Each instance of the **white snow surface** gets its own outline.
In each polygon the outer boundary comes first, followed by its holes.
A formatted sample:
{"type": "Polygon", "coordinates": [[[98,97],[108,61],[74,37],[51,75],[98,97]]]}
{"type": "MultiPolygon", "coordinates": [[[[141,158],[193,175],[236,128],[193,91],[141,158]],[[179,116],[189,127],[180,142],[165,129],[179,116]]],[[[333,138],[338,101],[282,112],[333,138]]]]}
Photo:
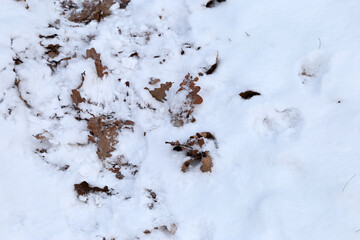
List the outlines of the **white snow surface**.
{"type": "Polygon", "coordinates": [[[360,1],[356,0],[256,0],[228,0],[209,8],[205,8],[206,0],[132,0],[124,10],[115,3],[111,8],[112,14],[101,21],[87,24],[70,22],[58,0],[2,0],[0,14],[0,238],[4,240],[44,239],[107,239],[125,240],[140,239],[218,240],[353,240],[360,238],[360,1]],[[98,158],[96,144],[88,141],[89,130],[85,119],[92,115],[111,115],[115,119],[135,121],[134,130],[121,130],[112,158],[123,155],[129,163],[138,166],[138,174],[125,173],[122,181],[104,167],[104,162],[98,158]],[[197,83],[203,102],[194,108],[195,122],[177,128],[171,124],[169,109],[179,105],[181,94],[175,94],[186,73],[196,76],[214,63],[217,55],[219,62],[214,74],[200,76],[197,83]],[[173,151],[166,141],[185,141],[196,132],[210,132],[216,137],[217,147],[210,146],[213,162],[212,171],[203,173],[196,165],[184,173],[180,168],[187,158],[184,154],[173,151]],[[115,195],[93,194],[78,197],[73,185],[84,181],[94,186],[111,188],[115,195]],[[93,47],[99,54],[109,73],[102,78],[98,78],[93,59],[85,59],[86,50],[93,47]],[[79,91],[84,99],[90,99],[94,104],[79,103],[82,113],[75,110],[70,92],[81,84],[81,72],[86,72],[85,81],[79,91]],[[152,89],[166,82],[174,83],[163,103],[154,99],[146,88],[152,89]],[[60,44],[59,55],[52,59],[45,53],[48,44],[60,44]],[[262,95],[243,100],[238,94],[248,90],[258,91],[262,95]],[[69,61],[64,60],[52,71],[48,62],[73,56],[69,61]],[[150,210],[151,200],[147,188],[156,193],[157,201],[150,210]],[[176,225],[177,231],[153,230],[164,225],[169,229],[176,225]],[[33,136],[46,132],[47,140],[41,141],[33,136]],[[148,83],[152,76],[162,81],[153,86],[148,83]],[[39,38],[40,34],[45,36],[57,34],[53,39],[39,38]],[[14,65],[16,57],[23,63],[14,65]],[[139,57],[128,57],[136,51],[139,57]],[[15,79],[21,80],[18,88],[15,84],[15,79]]]}

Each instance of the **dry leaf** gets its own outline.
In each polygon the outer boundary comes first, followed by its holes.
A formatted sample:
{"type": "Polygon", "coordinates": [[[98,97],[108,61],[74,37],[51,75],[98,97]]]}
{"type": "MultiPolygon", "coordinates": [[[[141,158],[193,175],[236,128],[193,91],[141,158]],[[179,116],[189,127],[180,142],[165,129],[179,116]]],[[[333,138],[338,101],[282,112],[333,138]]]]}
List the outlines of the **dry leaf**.
{"type": "Polygon", "coordinates": [[[211,169],[213,166],[212,160],[211,155],[210,157],[208,150],[206,153],[205,151],[203,158],[202,157],[201,161],[203,164],[200,168],[202,172],[208,172],[210,171],[211,173],[211,169]]]}
{"type": "Polygon", "coordinates": [[[156,78],[150,78],[149,84],[151,85],[155,85],[156,83],[160,82],[160,79],[156,78]]]}
{"type": "Polygon", "coordinates": [[[97,143],[98,147],[97,154],[100,159],[104,160],[104,159],[112,156],[111,153],[115,150],[114,145],[118,143],[116,139],[119,133],[117,132],[123,128],[132,129],[134,122],[128,120],[124,122],[120,120],[115,121],[113,120],[107,120],[104,116],[92,117],[88,122],[88,128],[90,131],[89,140],[97,143]]]}
{"type": "Polygon", "coordinates": [[[102,192],[106,193],[107,195],[111,195],[111,193],[108,187],[106,186],[102,188],[90,186],[86,181],[84,181],[79,184],[74,184],[74,190],[76,190],[79,197],[80,196],[85,196],[89,194],[89,193],[93,193],[102,192]]]}
{"type": "Polygon", "coordinates": [[[261,95],[260,93],[255,91],[249,90],[244,92],[243,92],[239,94],[243,99],[249,99],[253,97],[254,96],[261,95]]]}
{"type": "Polygon", "coordinates": [[[61,47],[59,44],[53,45],[54,44],[50,44],[46,47],[45,47],[48,51],[45,53],[47,54],[52,58],[54,58],[60,54],[58,53],[60,53],[58,49],[61,47]]]}
{"type": "Polygon", "coordinates": [[[217,68],[218,64],[219,59],[218,61],[218,54],[215,61],[215,62],[205,73],[208,75],[212,74],[217,68]]]}
{"type": "Polygon", "coordinates": [[[31,108],[33,107],[24,99],[20,90],[20,84],[21,80],[19,79],[15,79],[15,85],[18,91],[19,97],[24,103],[26,106],[26,107],[31,108]]]}
{"type": "Polygon", "coordinates": [[[111,11],[110,10],[111,6],[115,3],[113,0],[85,0],[82,4],[83,9],[79,12],[73,12],[69,18],[69,20],[74,22],[87,24],[93,20],[95,20],[99,22],[107,16],[111,15],[111,11]]]}
{"type": "Polygon", "coordinates": [[[202,97],[198,94],[201,88],[200,87],[195,85],[195,84],[199,79],[198,77],[194,78],[189,74],[187,74],[184,79],[180,86],[179,90],[176,92],[178,93],[182,91],[186,91],[187,93],[185,101],[183,102],[183,106],[180,107],[180,109],[169,109],[169,111],[171,115],[171,122],[173,126],[180,127],[187,123],[191,122],[195,122],[196,120],[192,115],[193,112],[195,107],[194,104],[201,104],[203,101],[202,97]]]}
{"type": "Polygon", "coordinates": [[[102,65],[102,62],[100,58],[101,54],[96,52],[97,51],[93,48],[86,50],[86,60],[87,58],[91,58],[95,61],[95,65],[98,77],[102,78],[105,74],[109,74],[108,73],[103,71],[107,69],[107,67],[102,65]]]}
{"type": "Polygon", "coordinates": [[[78,105],[79,104],[83,102],[85,102],[85,98],[82,98],[80,93],[77,89],[73,89],[72,92],[72,93],[71,97],[75,105],[75,108],[79,110],[78,105]]]}
{"type": "Polygon", "coordinates": [[[152,90],[147,89],[154,98],[158,101],[163,102],[163,100],[165,100],[166,95],[165,91],[169,91],[170,87],[171,89],[172,83],[170,82],[166,82],[165,84],[161,84],[159,88],[154,88],[156,89],[152,90]]]}
{"type": "Polygon", "coordinates": [[[211,168],[213,167],[212,158],[210,155],[209,151],[200,151],[206,143],[204,139],[208,139],[214,141],[216,146],[216,140],[214,136],[209,132],[200,132],[202,133],[197,133],[193,136],[189,137],[189,138],[183,145],[179,141],[171,142],[165,142],[166,144],[170,144],[173,148],[174,151],[183,151],[189,159],[183,163],[181,171],[185,172],[191,164],[197,165],[196,164],[202,163],[200,170],[203,172],[211,172],[211,168]]]}
{"type": "Polygon", "coordinates": [[[225,2],[227,0],[209,0],[205,6],[208,8],[211,8],[216,6],[216,2],[221,3],[221,2],[225,2]]]}

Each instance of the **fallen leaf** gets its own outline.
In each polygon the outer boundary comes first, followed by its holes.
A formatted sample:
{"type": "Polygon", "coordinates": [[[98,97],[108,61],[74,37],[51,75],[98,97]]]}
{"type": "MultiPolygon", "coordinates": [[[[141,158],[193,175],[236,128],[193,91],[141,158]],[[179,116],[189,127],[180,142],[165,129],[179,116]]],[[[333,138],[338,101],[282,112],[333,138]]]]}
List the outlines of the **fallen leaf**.
{"type": "Polygon", "coordinates": [[[160,82],[160,79],[156,78],[150,78],[149,84],[151,85],[155,85],[156,83],[160,82]]]}
{"type": "Polygon", "coordinates": [[[239,94],[243,99],[249,99],[253,97],[254,96],[261,95],[260,93],[255,91],[249,90],[244,92],[243,92],[239,94]]]}
{"type": "Polygon", "coordinates": [[[218,54],[215,61],[215,62],[205,73],[208,75],[212,74],[217,68],[218,64],[219,59],[218,61],[218,54]]]}
{"type": "Polygon", "coordinates": [[[83,102],[85,102],[85,98],[82,98],[80,93],[77,89],[73,89],[72,92],[72,93],[71,97],[75,105],[75,108],[79,110],[78,105],[79,104],[83,102]]]}
{"type": "Polygon", "coordinates": [[[180,107],[180,108],[177,107],[172,109],[168,109],[171,115],[171,123],[176,127],[180,127],[187,123],[191,122],[195,122],[196,120],[192,115],[193,112],[195,107],[194,105],[201,104],[203,101],[202,97],[198,94],[201,88],[200,87],[195,85],[195,84],[199,79],[198,77],[194,78],[189,74],[187,74],[184,79],[182,83],[181,82],[180,87],[176,93],[178,93],[182,91],[186,91],[187,93],[184,101],[180,107]]]}
{"type": "Polygon", "coordinates": [[[74,11],[69,18],[69,20],[78,23],[83,23],[87,24],[91,22],[93,20],[95,20],[99,22],[107,16],[111,15],[111,11],[110,10],[111,6],[115,3],[113,0],[95,0],[97,1],[90,0],[86,0],[82,2],[82,10],[77,12],[74,11]]]}
{"type": "Polygon", "coordinates": [[[211,140],[215,142],[215,146],[217,146],[215,137],[209,132],[200,132],[202,133],[197,133],[193,136],[190,136],[188,140],[184,143],[180,143],[179,141],[171,142],[164,142],[173,146],[173,151],[184,152],[186,156],[191,158],[184,162],[181,168],[181,171],[185,172],[191,164],[196,165],[201,162],[203,166],[199,167],[202,172],[211,172],[211,168],[213,167],[212,158],[209,151],[203,151],[202,148],[206,143],[205,139],[211,140]]]}
{"type": "Polygon", "coordinates": [[[97,143],[98,147],[97,154],[100,159],[104,160],[104,159],[112,156],[111,153],[115,150],[114,146],[119,142],[116,139],[119,133],[122,128],[126,128],[132,130],[133,128],[134,122],[129,120],[125,121],[119,120],[107,120],[104,116],[92,117],[88,122],[88,128],[90,131],[89,140],[97,143]]]}
{"type": "Polygon", "coordinates": [[[102,188],[96,187],[94,187],[90,185],[85,181],[84,181],[79,184],[74,184],[74,188],[77,192],[78,196],[83,196],[87,195],[91,193],[103,192],[107,194],[107,195],[111,195],[111,193],[108,187],[106,186],[102,188]]]}
{"type": "Polygon", "coordinates": [[[209,152],[205,152],[203,158],[202,157],[201,161],[203,164],[200,168],[201,171],[204,172],[208,172],[210,171],[211,173],[211,168],[213,167],[212,158],[209,154],[209,152]]]}
{"type": "Polygon", "coordinates": [[[163,102],[163,100],[165,100],[166,95],[165,91],[169,91],[170,87],[171,89],[172,83],[170,82],[166,82],[165,84],[161,84],[159,88],[156,88],[152,90],[147,89],[154,98],[158,101],[163,102]]]}
{"type": "Polygon", "coordinates": [[[107,69],[107,67],[102,65],[102,62],[100,58],[101,54],[96,52],[97,51],[93,48],[86,50],[86,60],[87,58],[91,58],[95,61],[95,65],[98,77],[102,78],[105,74],[109,74],[108,73],[103,71],[107,69]]]}

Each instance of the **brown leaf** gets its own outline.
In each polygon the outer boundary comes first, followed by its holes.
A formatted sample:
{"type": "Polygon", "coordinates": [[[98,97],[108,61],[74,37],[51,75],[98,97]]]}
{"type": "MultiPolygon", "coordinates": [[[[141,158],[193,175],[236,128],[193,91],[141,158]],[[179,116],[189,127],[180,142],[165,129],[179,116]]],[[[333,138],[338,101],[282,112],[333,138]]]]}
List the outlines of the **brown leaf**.
{"type": "Polygon", "coordinates": [[[74,184],[74,190],[76,190],[79,197],[80,196],[84,196],[89,194],[90,193],[104,192],[105,193],[108,195],[111,195],[111,193],[108,187],[106,186],[102,188],[90,186],[86,181],[84,181],[79,184],[74,184]]]}
{"type": "Polygon", "coordinates": [[[51,138],[53,137],[53,135],[47,131],[46,130],[44,131],[43,132],[36,135],[34,137],[42,142],[47,141],[51,138]]]}
{"type": "Polygon", "coordinates": [[[15,65],[19,65],[23,63],[19,57],[15,58],[13,58],[13,60],[15,65]]]}
{"type": "Polygon", "coordinates": [[[216,6],[216,2],[221,3],[221,2],[225,2],[227,0],[209,0],[205,6],[207,7],[205,8],[212,8],[216,6]]]}
{"type": "Polygon", "coordinates": [[[160,79],[156,78],[150,78],[149,84],[151,85],[155,85],[156,83],[160,82],[160,79]]]}
{"type": "Polygon", "coordinates": [[[120,0],[119,5],[120,3],[120,9],[125,9],[130,2],[132,0],[120,0]]]}
{"type": "Polygon", "coordinates": [[[199,79],[198,77],[194,78],[189,74],[187,74],[184,79],[180,86],[179,90],[176,92],[178,93],[182,91],[186,91],[187,93],[185,101],[183,102],[183,106],[180,107],[180,111],[179,109],[169,109],[169,111],[171,115],[171,122],[173,126],[180,127],[187,123],[191,122],[195,122],[196,120],[192,115],[193,112],[195,107],[194,104],[201,104],[203,101],[202,97],[198,94],[201,88],[200,87],[195,85],[195,84],[199,79]]]}
{"type": "Polygon", "coordinates": [[[111,153],[115,150],[114,146],[119,142],[116,139],[119,133],[118,131],[123,128],[128,128],[132,130],[132,127],[126,127],[129,126],[133,126],[134,122],[128,120],[124,122],[120,120],[115,121],[113,120],[107,120],[104,116],[92,117],[88,122],[88,128],[90,131],[89,140],[97,143],[98,147],[97,154],[100,159],[104,160],[104,159],[112,156],[111,153]]]}
{"type": "Polygon", "coordinates": [[[211,169],[213,166],[212,160],[211,155],[210,157],[208,150],[206,153],[205,151],[203,158],[202,157],[201,161],[203,164],[200,168],[201,171],[204,172],[208,172],[210,171],[211,173],[211,169]]]}
{"type": "Polygon", "coordinates": [[[166,95],[165,91],[169,91],[170,87],[171,89],[172,83],[170,82],[166,82],[165,84],[161,84],[159,88],[155,88],[154,90],[148,90],[153,97],[158,101],[163,102],[164,98],[165,100],[166,95]]]}
{"type": "Polygon", "coordinates": [[[85,102],[85,98],[82,98],[80,93],[77,89],[73,89],[72,92],[72,93],[71,97],[74,103],[76,108],[78,109],[78,104],[83,103],[81,102],[85,102]]]}
{"type": "Polygon", "coordinates": [[[103,71],[107,69],[107,67],[102,65],[102,62],[100,58],[101,54],[96,52],[97,51],[93,48],[86,50],[86,60],[87,58],[91,58],[95,61],[95,65],[98,77],[102,78],[105,74],[109,74],[108,73],[103,71]]]}
{"type": "Polygon", "coordinates": [[[79,12],[73,12],[69,18],[69,20],[74,22],[87,24],[93,20],[95,20],[99,22],[107,16],[111,15],[111,11],[110,10],[111,6],[115,3],[113,0],[85,0],[82,4],[83,9],[79,12]]]}
{"type": "Polygon", "coordinates": [[[195,165],[199,164],[201,161],[202,165],[200,168],[202,172],[206,172],[211,171],[212,166],[213,166],[212,162],[212,158],[209,151],[200,151],[206,143],[204,139],[208,139],[214,141],[216,147],[216,140],[214,136],[209,132],[200,132],[202,133],[197,133],[193,136],[190,136],[188,140],[182,145],[179,141],[171,142],[165,142],[166,144],[170,144],[173,148],[174,151],[181,151],[185,153],[187,157],[191,158],[184,162],[182,166],[181,171],[185,172],[189,168],[190,164],[195,165]]]}
{"type": "Polygon", "coordinates": [[[249,90],[244,92],[243,92],[239,94],[243,99],[249,99],[253,97],[254,96],[261,95],[260,93],[255,91],[249,90]]]}
{"type": "Polygon", "coordinates": [[[53,45],[54,44],[50,44],[46,47],[45,47],[48,51],[45,53],[47,54],[52,58],[54,58],[60,54],[58,53],[60,53],[58,49],[61,47],[59,44],[53,45]]]}
{"type": "Polygon", "coordinates": [[[39,38],[52,39],[58,36],[57,34],[47,35],[48,36],[42,35],[40,33],[39,38]]]}
{"type": "Polygon", "coordinates": [[[21,80],[19,79],[15,79],[15,85],[17,89],[19,96],[19,98],[23,101],[27,108],[32,108],[32,106],[27,102],[28,101],[24,99],[20,90],[20,84],[21,80]]]}
{"type": "Polygon", "coordinates": [[[218,54],[215,61],[215,62],[205,73],[208,75],[212,74],[217,68],[218,64],[218,54]]]}
{"type": "Polygon", "coordinates": [[[192,162],[196,160],[195,159],[191,159],[186,161],[185,161],[182,166],[181,171],[184,172],[185,172],[192,162]]]}

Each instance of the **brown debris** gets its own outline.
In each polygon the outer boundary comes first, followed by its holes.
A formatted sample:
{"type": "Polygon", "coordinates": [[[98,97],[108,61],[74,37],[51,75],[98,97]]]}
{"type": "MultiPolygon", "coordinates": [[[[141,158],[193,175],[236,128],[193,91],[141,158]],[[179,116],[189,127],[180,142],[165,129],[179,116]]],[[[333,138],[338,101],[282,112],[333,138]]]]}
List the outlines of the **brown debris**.
{"type": "Polygon", "coordinates": [[[40,142],[48,141],[51,137],[52,139],[53,135],[47,131],[45,129],[43,132],[38,134],[34,136],[36,139],[42,141],[40,142]]]}
{"type": "Polygon", "coordinates": [[[53,45],[54,44],[50,44],[46,47],[45,47],[48,51],[45,53],[47,54],[52,58],[54,58],[60,54],[58,53],[60,53],[58,49],[61,47],[59,44],[53,45]]]}
{"type": "Polygon", "coordinates": [[[198,94],[201,88],[200,87],[195,85],[195,84],[199,79],[198,77],[194,78],[189,74],[187,74],[184,79],[180,86],[179,90],[176,92],[178,93],[182,91],[187,91],[187,93],[185,101],[182,106],[180,110],[169,109],[169,111],[171,115],[171,122],[173,126],[180,127],[187,123],[191,122],[195,122],[197,120],[191,115],[194,111],[195,106],[193,105],[201,104],[203,101],[202,97],[198,94]]]}
{"type": "Polygon", "coordinates": [[[15,65],[19,65],[23,63],[21,59],[18,57],[17,58],[13,58],[14,63],[15,65]]]}
{"type": "Polygon", "coordinates": [[[253,97],[254,96],[261,95],[260,93],[255,91],[249,90],[244,92],[243,92],[239,94],[243,99],[249,99],[253,97]]]}
{"type": "Polygon", "coordinates": [[[90,185],[85,181],[84,181],[79,184],[74,184],[74,190],[76,190],[79,197],[80,196],[85,196],[91,193],[99,193],[103,192],[107,194],[108,195],[112,195],[111,192],[107,186],[103,187],[104,188],[94,187],[90,185]]]}
{"type": "Polygon", "coordinates": [[[208,75],[212,74],[217,68],[219,60],[218,59],[218,55],[217,55],[215,63],[208,69],[205,73],[208,75]]]}
{"type": "Polygon", "coordinates": [[[96,52],[97,51],[93,48],[86,50],[86,60],[87,58],[91,58],[95,61],[95,65],[98,77],[102,78],[106,73],[106,75],[109,73],[105,72],[104,72],[107,68],[107,67],[102,65],[102,62],[100,58],[101,54],[96,52]]]}
{"type": "Polygon", "coordinates": [[[177,225],[174,223],[169,226],[163,225],[158,227],[154,227],[154,230],[160,230],[166,233],[175,234],[176,234],[177,230],[177,225]]]}
{"type": "Polygon", "coordinates": [[[217,3],[225,2],[227,0],[209,0],[205,6],[207,8],[212,8],[216,6],[216,2],[217,3]]]}
{"type": "Polygon", "coordinates": [[[32,108],[32,107],[23,97],[20,90],[20,84],[21,80],[19,79],[15,79],[15,85],[18,91],[19,97],[24,103],[26,106],[26,107],[31,108],[32,108]]]}
{"type": "Polygon", "coordinates": [[[78,105],[79,104],[86,101],[85,98],[82,98],[80,93],[77,89],[73,89],[72,92],[72,93],[71,97],[75,105],[75,108],[79,110],[78,105]]]}
{"type": "Polygon", "coordinates": [[[58,36],[57,34],[47,35],[41,35],[40,33],[39,38],[52,39],[58,36]]]}
{"type": "Polygon", "coordinates": [[[159,78],[155,78],[151,77],[149,83],[150,85],[154,85],[159,82],[160,82],[160,79],[159,78]]]}
{"type": "Polygon", "coordinates": [[[113,165],[112,168],[108,168],[108,170],[116,174],[114,176],[120,180],[124,179],[125,175],[124,177],[123,172],[121,172],[121,170],[126,171],[131,171],[132,176],[133,175],[136,175],[138,171],[138,169],[137,171],[138,166],[130,163],[128,162],[122,162],[122,161],[124,157],[122,154],[119,158],[118,156],[118,163],[113,165]]]}
{"type": "MultiPolygon", "coordinates": [[[[111,15],[111,11],[110,10],[111,6],[115,3],[113,0],[85,0],[82,4],[83,9],[79,12],[73,12],[69,18],[69,20],[78,23],[83,23],[87,24],[91,22],[93,20],[95,20],[99,22],[107,16],[111,15]]],[[[77,7],[72,7],[75,8],[77,7]]]]}
{"type": "Polygon", "coordinates": [[[112,156],[111,153],[115,150],[114,145],[118,143],[116,139],[119,133],[118,131],[124,128],[133,130],[132,126],[134,125],[134,122],[129,120],[125,121],[117,120],[107,120],[104,116],[92,117],[88,122],[88,128],[90,131],[89,140],[97,143],[98,147],[97,154],[100,159],[104,160],[104,159],[112,156]]]}
{"type": "Polygon", "coordinates": [[[130,2],[132,0],[121,0],[119,1],[120,9],[125,9],[130,2]]]}
{"type": "Polygon", "coordinates": [[[148,198],[152,200],[152,201],[149,205],[148,203],[148,208],[151,209],[153,209],[155,204],[156,202],[157,204],[157,197],[156,193],[152,190],[150,189],[146,189],[146,191],[147,191],[149,195],[148,194],[148,198]]]}
{"type": "Polygon", "coordinates": [[[146,88],[154,98],[158,101],[163,102],[163,100],[165,100],[166,95],[165,91],[169,91],[170,87],[171,89],[172,83],[170,82],[166,82],[165,84],[161,84],[159,88],[156,88],[152,90],[150,90],[147,88],[146,88]]]}
{"type": "Polygon", "coordinates": [[[205,144],[205,139],[216,141],[215,137],[209,132],[203,132],[199,133],[196,133],[196,135],[189,137],[186,143],[182,144],[178,141],[174,142],[164,142],[173,146],[173,151],[180,151],[185,152],[186,156],[190,157],[190,159],[184,162],[182,166],[181,171],[185,172],[191,164],[197,164],[202,163],[200,170],[203,172],[211,172],[212,166],[213,168],[212,158],[210,155],[209,151],[201,151],[201,150],[205,144]]]}

